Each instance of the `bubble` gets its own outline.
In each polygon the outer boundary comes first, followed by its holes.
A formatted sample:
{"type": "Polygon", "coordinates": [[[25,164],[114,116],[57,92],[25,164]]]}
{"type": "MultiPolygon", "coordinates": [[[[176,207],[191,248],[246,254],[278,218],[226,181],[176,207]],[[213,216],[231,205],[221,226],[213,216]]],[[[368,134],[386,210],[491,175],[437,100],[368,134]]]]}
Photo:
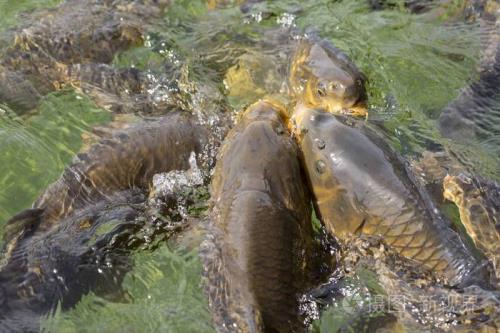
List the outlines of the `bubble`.
{"type": "Polygon", "coordinates": [[[203,175],[202,170],[198,167],[195,152],[190,152],[189,162],[190,168],[187,170],[176,170],[165,173],[161,173],[153,175],[153,193],[159,193],[163,196],[170,194],[174,194],[181,191],[185,187],[190,187],[204,184],[203,183],[203,175]]]}
{"type": "Polygon", "coordinates": [[[296,19],[295,15],[288,13],[284,13],[278,17],[276,22],[284,28],[288,28],[295,27],[295,19],[296,19]]]}

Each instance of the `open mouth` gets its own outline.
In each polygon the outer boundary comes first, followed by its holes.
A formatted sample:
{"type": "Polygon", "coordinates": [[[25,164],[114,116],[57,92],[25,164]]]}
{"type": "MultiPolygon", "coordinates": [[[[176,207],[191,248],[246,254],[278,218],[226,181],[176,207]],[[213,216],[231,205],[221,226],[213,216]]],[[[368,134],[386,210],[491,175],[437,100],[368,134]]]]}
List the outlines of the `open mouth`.
{"type": "Polygon", "coordinates": [[[368,115],[368,109],[365,103],[359,103],[347,108],[343,108],[341,111],[342,114],[358,117],[362,117],[366,118],[368,115]]]}
{"type": "Polygon", "coordinates": [[[368,111],[365,94],[358,94],[356,99],[352,99],[342,110],[342,113],[348,115],[358,117],[365,117],[365,119],[368,115],[368,111]]]}
{"type": "Polygon", "coordinates": [[[362,117],[366,118],[368,115],[368,109],[366,103],[363,101],[359,102],[357,102],[350,105],[328,105],[327,107],[327,111],[334,114],[339,114],[357,117],[362,117]]]}

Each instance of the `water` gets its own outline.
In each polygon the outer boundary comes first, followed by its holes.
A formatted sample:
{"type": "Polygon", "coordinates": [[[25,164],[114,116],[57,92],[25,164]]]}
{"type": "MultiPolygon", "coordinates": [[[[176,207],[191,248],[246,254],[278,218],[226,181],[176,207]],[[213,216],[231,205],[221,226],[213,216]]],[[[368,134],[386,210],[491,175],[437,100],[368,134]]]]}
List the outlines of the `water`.
{"type": "MultiPolygon", "coordinates": [[[[183,75],[177,84],[183,101],[191,109],[209,108],[225,89],[223,82],[228,69],[249,54],[264,54],[270,57],[270,62],[256,61],[264,70],[251,66],[255,81],[278,91],[285,74],[280,66],[286,67],[287,46],[277,44],[273,37],[290,29],[301,33],[318,34],[346,52],[369,78],[368,88],[371,121],[384,123],[386,139],[407,157],[412,158],[433,145],[441,145],[459,156],[462,163],[475,173],[491,179],[500,180],[500,141],[498,131],[499,118],[490,117],[488,121],[497,124],[478,137],[461,141],[444,139],[436,128],[440,110],[459,94],[459,90],[472,81],[479,58],[481,31],[479,25],[458,19],[445,22],[445,17],[452,16],[456,7],[450,6],[446,15],[436,19],[430,14],[412,15],[399,6],[392,10],[371,11],[366,0],[346,1],[270,1],[256,4],[244,15],[235,4],[211,11],[204,0],[175,0],[163,17],[148,28],[144,45],[117,55],[113,65],[123,68],[133,66],[157,76],[167,67],[183,75]]],[[[213,330],[205,299],[200,288],[200,266],[195,243],[187,249],[171,243],[132,254],[134,269],[125,277],[124,288],[128,294],[119,304],[90,293],[73,309],[65,312],[59,311],[44,323],[45,331],[64,332],[127,331],[207,332],[213,330]]],[[[47,95],[33,113],[20,116],[6,106],[0,104],[0,231],[8,218],[31,204],[45,187],[56,179],[84,144],[85,137],[92,137],[92,128],[111,122],[112,115],[97,106],[85,96],[69,90],[47,95]]],[[[55,6],[59,1],[26,1],[0,0],[0,48],[4,48],[13,28],[24,20],[20,13],[34,8],[55,6]]],[[[341,301],[325,312],[315,326],[318,331],[329,332],[352,316],[352,308],[341,301]]],[[[236,112],[266,93],[253,88],[248,91],[228,97],[230,108],[236,112]]],[[[351,293],[362,299],[367,291],[356,282],[349,286],[359,291],[351,293]]],[[[373,276],[360,274],[363,285],[372,285],[373,276]]],[[[156,86],[151,93],[164,98],[165,87],[156,86]]]]}
{"type": "Polygon", "coordinates": [[[202,272],[197,250],[172,250],[167,246],[162,246],[153,253],[142,253],[134,256],[135,267],[133,273],[128,275],[124,282],[124,289],[128,291],[130,301],[126,303],[119,303],[107,301],[92,294],[85,296],[73,311],[65,312],[57,312],[55,316],[45,323],[44,330],[50,332],[190,332],[208,332],[213,331],[210,315],[207,309],[206,301],[199,287],[199,277],[202,272]]]}
{"type": "Polygon", "coordinates": [[[0,168],[0,182],[2,190],[0,196],[0,220],[5,221],[17,212],[30,206],[41,190],[51,182],[58,178],[63,169],[80,149],[82,145],[82,135],[89,134],[92,126],[106,123],[111,119],[110,114],[98,108],[84,96],[78,95],[71,91],[65,91],[52,94],[46,97],[40,105],[37,114],[25,118],[16,116],[14,112],[6,107],[0,108],[0,141],[2,161],[0,168]]]}

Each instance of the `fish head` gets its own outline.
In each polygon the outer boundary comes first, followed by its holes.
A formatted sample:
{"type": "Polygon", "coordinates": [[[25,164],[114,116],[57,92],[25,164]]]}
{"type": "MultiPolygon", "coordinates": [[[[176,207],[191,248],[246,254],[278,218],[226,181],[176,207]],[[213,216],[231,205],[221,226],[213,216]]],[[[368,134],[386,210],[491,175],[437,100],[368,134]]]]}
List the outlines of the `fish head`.
{"type": "Polygon", "coordinates": [[[298,46],[290,67],[289,80],[290,89],[295,98],[313,108],[320,108],[335,114],[346,114],[363,117],[367,116],[366,95],[366,77],[352,62],[344,53],[325,42],[314,43],[303,41],[298,46]]]}

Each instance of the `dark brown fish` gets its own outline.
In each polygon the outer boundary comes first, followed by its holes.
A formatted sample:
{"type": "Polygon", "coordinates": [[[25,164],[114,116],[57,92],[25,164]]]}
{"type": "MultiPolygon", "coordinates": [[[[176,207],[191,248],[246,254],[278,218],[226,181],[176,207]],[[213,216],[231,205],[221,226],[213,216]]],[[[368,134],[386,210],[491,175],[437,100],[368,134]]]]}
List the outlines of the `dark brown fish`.
{"type": "Polygon", "coordinates": [[[155,212],[156,200],[150,207],[145,205],[154,174],[165,172],[192,169],[194,157],[201,170],[207,171],[211,163],[209,149],[215,149],[218,143],[212,134],[192,114],[177,112],[158,119],[150,119],[131,126],[95,144],[85,153],[79,154],[73,164],[67,167],[60,178],[46,189],[31,209],[23,210],[6,223],[4,237],[5,245],[0,264],[0,331],[37,331],[40,316],[54,310],[60,301],[64,309],[75,304],[81,296],[91,290],[96,292],[108,285],[115,290],[120,287],[123,276],[130,267],[126,255],[141,243],[131,238],[155,212]],[[108,267],[105,263],[109,258],[110,276],[100,273],[108,267]]]}
{"type": "Polygon", "coordinates": [[[189,158],[192,153],[197,155],[202,153],[209,136],[207,129],[197,123],[193,116],[187,113],[178,112],[166,116],[158,120],[141,123],[117,134],[110,139],[106,139],[95,145],[88,152],[78,155],[74,163],[65,169],[64,173],[56,182],[49,186],[33,205],[34,208],[43,210],[42,224],[38,228],[46,229],[75,210],[80,209],[92,203],[97,202],[117,191],[133,188],[147,189],[154,174],[174,170],[184,170],[189,169],[189,158]]]}
{"type": "MultiPolygon", "coordinates": [[[[168,0],[151,1],[147,0],[131,1],[120,1],[69,0],[52,9],[40,9],[24,17],[23,24],[13,35],[10,45],[3,51],[0,61],[0,102],[5,103],[19,113],[30,111],[36,106],[40,97],[52,91],[75,84],[75,74],[80,68],[70,68],[74,65],[91,66],[111,63],[116,54],[136,46],[142,45],[144,31],[148,24],[143,18],[153,19],[159,17],[168,4],[168,0]]],[[[82,77],[82,85],[93,84],[91,80],[87,81],[82,77]]],[[[100,106],[106,105],[97,99],[100,106]]],[[[92,72],[98,72],[98,67],[92,72]]]]}
{"type": "Polygon", "coordinates": [[[261,101],[248,108],[237,125],[229,134],[219,156],[212,184],[212,196],[214,207],[212,223],[202,249],[204,261],[204,275],[207,280],[205,285],[217,330],[221,332],[295,332],[305,330],[299,318],[299,307],[297,296],[303,283],[307,256],[311,242],[310,200],[301,175],[297,148],[282,122],[283,111],[269,103],[261,101]]]}
{"type": "MultiPolygon", "coordinates": [[[[76,64],[67,66],[63,75],[63,79],[61,82],[61,88],[66,87],[71,87],[91,98],[98,106],[115,113],[125,113],[146,114],[151,115],[155,110],[159,110],[163,114],[176,103],[170,100],[165,101],[155,101],[153,96],[146,92],[155,84],[149,80],[147,74],[135,68],[129,68],[119,69],[107,64],[76,64]]],[[[169,72],[164,75],[169,76],[173,79],[176,77],[175,73],[169,72]]]]}
{"type": "Polygon", "coordinates": [[[126,50],[134,46],[142,45],[144,29],[150,24],[152,18],[159,18],[168,4],[168,0],[151,1],[147,0],[132,1],[124,0],[113,1],[79,0],[68,0],[53,8],[37,10],[29,14],[25,14],[22,24],[14,33],[13,41],[4,54],[4,63],[9,64],[11,68],[21,68],[25,61],[29,61],[32,55],[48,57],[65,64],[104,63],[111,63],[116,53],[126,50]],[[151,20],[146,23],[145,18],[151,20]]]}
{"type": "Polygon", "coordinates": [[[129,251],[133,250],[130,240],[134,230],[139,230],[143,224],[146,196],[140,189],[132,189],[115,194],[88,206],[63,219],[48,232],[39,232],[36,228],[42,210],[36,209],[26,210],[16,216],[16,222],[24,226],[15,243],[8,243],[14,246],[8,255],[7,262],[0,271],[0,332],[39,332],[42,317],[55,310],[60,305],[64,310],[74,306],[84,294],[92,291],[104,297],[122,294],[121,283],[132,264],[128,258],[129,251]]]}
{"type": "Polygon", "coordinates": [[[488,280],[488,273],[480,261],[466,247],[458,235],[435,213],[435,209],[426,194],[417,188],[405,165],[399,157],[379,140],[379,144],[375,144],[376,137],[363,126],[351,126],[334,115],[318,110],[300,107],[295,110],[294,119],[296,123],[299,145],[303,154],[303,160],[315,198],[316,205],[325,225],[336,237],[343,239],[352,234],[363,234],[379,236],[391,247],[404,256],[414,260],[417,264],[446,278],[446,282],[452,285],[476,282],[481,283],[488,280]]]}
{"type": "Polygon", "coordinates": [[[464,0],[465,6],[463,16],[479,25],[481,46],[477,70],[470,84],[462,89],[456,98],[449,103],[442,111],[439,118],[439,128],[443,136],[459,141],[470,140],[481,140],[493,142],[498,144],[498,126],[500,110],[499,106],[500,94],[500,35],[499,31],[500,21],[500,3],[495,0],[464,0]]]}

